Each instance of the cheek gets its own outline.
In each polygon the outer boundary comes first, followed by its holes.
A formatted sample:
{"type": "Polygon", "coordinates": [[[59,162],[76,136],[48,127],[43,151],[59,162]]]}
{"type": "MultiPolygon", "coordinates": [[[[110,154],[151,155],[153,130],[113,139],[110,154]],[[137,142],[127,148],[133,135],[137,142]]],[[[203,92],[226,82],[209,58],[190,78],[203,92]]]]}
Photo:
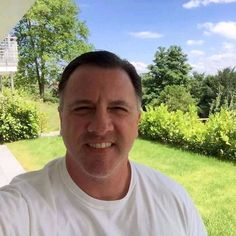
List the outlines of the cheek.
{"type": "Polygon", "coordinates": [[[135,120],[131,120],[133,121],[127,122],[128,121],[119,124],[121,128],[122,135],[125,141],[126,140],[128,141],[126,142],[132,143],[134,139],[138,136],[138,126],[136,121],[135,120]]]}
{"type": "Polygon", "coordinates": [[[85,131],[88,124],[88,122],[82,119],[78,119],[78,117],[70,115],[71,116],[66,116],[62,117],[61,122],[61,124],[62,132],[72,134],[70,135],[74,134],[75,136],[84,133],[84,129],[85,131]]]}
{"type": "Polygon", "coordinates": [[[138,126],[137,125],[133,125],[132,130],[131,128],[132,137],[133,139],[137,138],[138,134],[138,126]]]}

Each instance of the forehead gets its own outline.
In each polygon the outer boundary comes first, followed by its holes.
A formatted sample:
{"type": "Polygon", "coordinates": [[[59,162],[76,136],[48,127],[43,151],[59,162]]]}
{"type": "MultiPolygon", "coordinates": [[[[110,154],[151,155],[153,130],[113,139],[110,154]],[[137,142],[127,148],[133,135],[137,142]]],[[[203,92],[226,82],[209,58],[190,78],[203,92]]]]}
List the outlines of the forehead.
{"type": "Polygon", "coordinates": [[[132,84],[131,80],[127,72],[120,68],[104,68],[96,66],[90,65],[82,65],[75,70],[70,76],[65,89],[64,94],[64,98],[75,96],[78,98],[82,97],[83,99],[93,97],[95,98],[101,95],[112,98],[117,99],[119,96],[119,99],[126,98],[126,99],[136,97],[134,88],[132,84]]]}

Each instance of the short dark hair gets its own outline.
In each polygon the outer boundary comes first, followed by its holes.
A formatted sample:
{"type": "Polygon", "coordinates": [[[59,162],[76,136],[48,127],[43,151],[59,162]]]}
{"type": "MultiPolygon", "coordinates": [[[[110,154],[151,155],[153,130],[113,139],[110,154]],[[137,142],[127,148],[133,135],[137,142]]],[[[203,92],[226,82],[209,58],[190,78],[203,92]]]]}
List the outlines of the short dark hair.
{"type": "Polygon", "coordinates": [[[142,96],[142,92],[141,79],[137,72],[135,68],[131,63],[126,60],[122,59],[115,54],[111,52],[107,51],[91,51],[93,52],[88,52],[81,55],[77,57],[68,64],[65,68],[61,76],[61,77],[58,88],[59,95],[61,95],[63,92],[65,88],[70,76],[74,71],[77,68],[82,65],[93,65],[98,66],[104,68],[120,68],[124,70],[129,76],[133,86],[135,90],[136,95],[138,98],[141,105],[142,96]]]}

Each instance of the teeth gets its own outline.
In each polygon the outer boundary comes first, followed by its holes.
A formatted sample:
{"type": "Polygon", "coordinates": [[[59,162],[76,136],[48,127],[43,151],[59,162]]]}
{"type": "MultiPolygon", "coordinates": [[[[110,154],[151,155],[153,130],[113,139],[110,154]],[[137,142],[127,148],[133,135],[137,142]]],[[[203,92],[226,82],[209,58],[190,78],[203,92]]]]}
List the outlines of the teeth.
{"type": "Polygon", "coordinates": [[[97,148],[107,148],[111,146],[113,144],[109,143],[97,143],[93,144],[89,144],[90,147],[97,148]]]}

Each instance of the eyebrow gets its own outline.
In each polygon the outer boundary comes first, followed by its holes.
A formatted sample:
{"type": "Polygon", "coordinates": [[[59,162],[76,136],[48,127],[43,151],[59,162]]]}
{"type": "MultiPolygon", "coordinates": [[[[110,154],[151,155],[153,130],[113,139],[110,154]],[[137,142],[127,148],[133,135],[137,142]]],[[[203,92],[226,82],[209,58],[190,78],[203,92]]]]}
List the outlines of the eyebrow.
{"type": "MultiPolygon", "coordinates": [[[[83,100],[77,100],[72,103],[68,105],[69,107],[77,105],[94,105],[95,103],[93,101],[85,99],[81,99],[83,100]]],[[[116,100],[114,101],[108,102],[108,106],[124,106],[128,108],[132,107],[125,101],[123,100],[116,100]]]]}
{"type": "Polygon", "coordinates": [[[86,99],[81,99],[83,100],[78,100],[74,101],[67,105],[69,108],[79,105],[91,105],[95,104],[91,101],[86,99]]]}
{"type": "Polygon", "coordinates": [[[108,104],[111,106],[124,106],[128,108],[130,108],[130,106],[126,101],[120,100],[116,100],[118,101],[113,101],[108,104]]]}

